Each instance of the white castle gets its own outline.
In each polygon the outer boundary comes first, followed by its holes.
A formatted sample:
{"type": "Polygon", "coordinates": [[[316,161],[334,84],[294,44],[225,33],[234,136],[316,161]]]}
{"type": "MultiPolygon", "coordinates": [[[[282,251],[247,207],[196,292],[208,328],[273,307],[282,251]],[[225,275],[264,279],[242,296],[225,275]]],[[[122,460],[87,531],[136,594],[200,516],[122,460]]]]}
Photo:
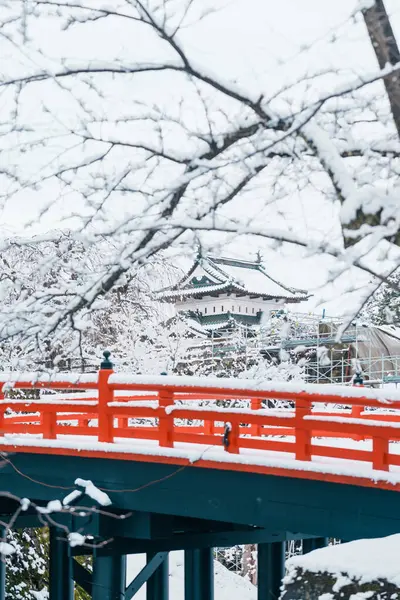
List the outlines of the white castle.
{"type": "Polygon", "coordinates": [[[222,335],[239,324],[250,330],[256,329],[274,312],[281,310],[287,303],[298,303],[309,298],[307,291],[293,288],[274,279],[267,273],[259,257],[256,261],[249,261],[211,256],[203,257],[199,255],[185,276],[176,284],[157,293],[157,299],[175,304],[176,312],[183,314],[193,331],[208,337],[222,335]]]}

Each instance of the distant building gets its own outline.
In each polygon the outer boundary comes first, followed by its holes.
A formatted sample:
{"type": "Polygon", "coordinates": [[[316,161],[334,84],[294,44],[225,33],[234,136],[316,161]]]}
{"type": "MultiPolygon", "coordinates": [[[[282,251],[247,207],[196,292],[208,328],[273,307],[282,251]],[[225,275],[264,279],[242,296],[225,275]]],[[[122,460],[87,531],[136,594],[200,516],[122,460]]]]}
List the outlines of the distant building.
{"type": "Polygon", "coordinates": [[[298,303],[309,298],[307,291],[293,288],[274,279],[267,273],[259,257],[255,262],[211,256],[202,257],[198,256],[192,267],[178,283],[157,293],[157,299],[175,304],[176,312],[184,315],[193,331],[205,337],[221,337],[236,326],[241,325],[249,332],[259,329],[260,325],[275,311],[281,310],[288,303],[298,303]]]}

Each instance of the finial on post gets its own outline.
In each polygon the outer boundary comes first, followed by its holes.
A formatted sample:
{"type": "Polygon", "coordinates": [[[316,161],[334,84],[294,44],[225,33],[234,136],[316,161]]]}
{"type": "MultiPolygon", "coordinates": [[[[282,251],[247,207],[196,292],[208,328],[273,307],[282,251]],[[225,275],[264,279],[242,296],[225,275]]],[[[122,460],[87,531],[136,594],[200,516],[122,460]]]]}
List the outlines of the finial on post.
{"type": "Polygon", "coordinates": [[[104,360],[101,363],[100,368],[103,370],[109,370],[113,369],[113,364],[110,360],[111,352],[107,350],[106,349],[103,353],[104,360]]]}
{"type": "Polygon", "coordinates": [[[198,241],[197,248],[197,254],[196,258],[197,260],[201,260],[203,257],[202,245],[201,245],[200,241],[198,241]]]}

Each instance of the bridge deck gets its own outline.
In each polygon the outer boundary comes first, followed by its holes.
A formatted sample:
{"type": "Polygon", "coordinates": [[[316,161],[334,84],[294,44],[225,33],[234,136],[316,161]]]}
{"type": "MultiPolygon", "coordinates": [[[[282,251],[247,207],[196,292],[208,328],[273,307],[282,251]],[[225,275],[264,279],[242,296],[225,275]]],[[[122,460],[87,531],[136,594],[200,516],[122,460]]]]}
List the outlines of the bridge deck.
{"type": "Polygon", "coordinates": [[[205,467],[222,470],[243,471],[376,487],[400,491],[400,393],[392,390],[369,390],[362,388],[343,388],[332,386],[265,382],[260,383],[243,380],[206,379],[173,377],[154,377],[117,375],[106,368],[93,375],[41,376],[34,374],[1,374],[0,380],[5,384],[0,402],[0,446],[7,452],[50,454],[69,456],[105,457],[117,459],[205,467]],[[12,388],[46,390],[47,394],[36,399],[14,400],[9,392],[12,388]]]}
{"type": "MultiPolygon", "coordinates": [[[[14,527],[50,526],[50,599],[60,600],[73,598],[73,578],[96,600],[131,598],[146,580],[148,600],[168,600],[168,551],[185,550],[185,597],[191,600],[213,600],[212,567],[212,547],[259,543],[258,600],[270,600],[280,594],[285,540],[308,540],[308,547],[329,537],[348,539],[389,535],[400,530],[398,503],[400,484],[400,392],[316,385],[168,377],[148,378],[114,374],[109,368],[92,375],[47,376],[34,374],[0,374],[4,386],[0,396],[0,432],[1,470],[0,513],[2,522],[14,527]],[[125,555],[147,552],[147,565],[129,585],[125,583],[125,555]],[[93,572],[86,571],[72,556],[93,554],[93,572]],[[79,532],[85,543],[71,548],[70,533],[75,540],[79,532]],[[28,390],[28,395],[17,399],[13,388],[28,390]]],[[[4,568],[0,596],[4,598],[4,568]]]]}
{"type": "MultiPolygon", "coordinates": [[[[296,460],[294,453],[267,450],[263,451],[244,448],[236,455],[228,454],[222,446],[208,446],[201,444],[176,443],[173,448],[160,448],[157,442],[120,438],[111,443],[98,442],[96,438],[88,436],[73,437],[60,435],[58,440],[50,440],[21,436],[0,438],[0,449],[7,452],[20,452],[38,454],[51,454],[65,456],[79,456],[148,462],[154,462],[180,466],[203,467],[226,470],[260,473],[353,484],[368,487],[379,487],[391,490],[400,490],[400,467],[396,465],[390,467],[390,472],[374,469],[371,463],[367,463],[363,460],[349,459],[350,456],[372,455],[373,449],[372,440],[359,441],[337,438],[317,438],[312,440],[311,453],[316,455],[309,461],[296,460]],[[330,452],[338,456],[333,457],[327,456],[330,452]],[[344,458],[338,458],[342,452],[344,458]]],[[[397,442],[389,443],[389,454],[400,462],[400,446],[397,442]]],[[[277,446],[295,442],[293,437],[280,439],[269,438],[277,446]]]]}

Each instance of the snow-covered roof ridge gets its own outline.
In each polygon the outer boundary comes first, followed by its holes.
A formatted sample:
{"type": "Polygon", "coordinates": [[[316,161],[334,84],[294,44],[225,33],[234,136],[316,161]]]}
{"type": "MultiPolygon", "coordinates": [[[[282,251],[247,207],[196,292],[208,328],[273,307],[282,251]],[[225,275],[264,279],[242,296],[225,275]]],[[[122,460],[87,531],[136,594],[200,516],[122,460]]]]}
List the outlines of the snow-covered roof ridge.
{"type": "Polygon", "coordinates": [[[184,314],[183,319],[190,328],[196,332],[196,333],[201,335],[206,338],[207,336],[204,329],[200,323],[199,323],[194,319],[184,314]]]}
{"type": "Polygon", "coordinates": [[[208,255],[204,257],[198,257],[185,276],[177,283],[169,288],[165,288],[156,293],[157,299],[172,299],[180,296],[185,297],[202,294],[213,293],[229,289],[243,293],[270,298],[284,299],[288,301],[297,302],[307,299],[309,295],[305,289],[298,289],[282,283],[269,275],[260,261],[248,261],[240,259],[208,255]],[[194,284],[191,278],[197,267],[201,267],[209,277],[205,283],[201,280],[194,284]]]}
{"type": "Polygon", "coordinates": [[[308,291],[304,289],[295,288],[284,284],[282,282],[278,282],[277,280],[267,273],[263,265],[261,263],[260,268],[260,269],[264,274],[266,276],[270,279],[275,283],[294,294],[307,295],[305,296],[309,297],[308,291]]]}
{"type": "Polygon", "coordinates": [[[194,288],[192,287],[177,289],[171,288],[163,290],[157,293],[157,297],[160,299],[168,297],[172,297],[187,296],[191,295],[195,290],[197,294],[198,293],[209,293],[217,291],[221,291],[225,289],[229,286],[229,282],[224,282],[224,283],[212,285],[205,285],[194,288]]]}
{"type": "Polygon", "coordinates": [[[199,263],[207,273],[208,273],[213,277],[221,281],[225,281],[226,279],[226,275],[215,263],[215,261],[211,261],[209,256],[208,258],[203,259],[202,257],[199,262],[199,263]]]}

